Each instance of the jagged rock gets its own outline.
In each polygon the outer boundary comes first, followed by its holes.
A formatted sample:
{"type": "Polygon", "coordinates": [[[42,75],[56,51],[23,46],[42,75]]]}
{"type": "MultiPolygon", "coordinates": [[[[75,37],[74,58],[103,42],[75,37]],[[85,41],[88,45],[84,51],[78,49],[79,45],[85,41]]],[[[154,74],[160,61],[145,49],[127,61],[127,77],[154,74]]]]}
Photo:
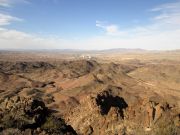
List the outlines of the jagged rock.
{"type": "MultiPolygon", "coordinates": [[[[109,85],[107,88],[97,93],[92,94],[88,96],[80,101],[80,105],[73,109],[67,114],[65,116],[66,121],[80,134],[90,134],[94,135],[98,134],[102,135],[117,134],[136,134],[136,132],[140,133],[145,134],[145,132],[151,132],[151,134],[156,131],[151,131],[155,126],[158,127],[159,123],[158,123],[163,117],[168,119],[168,116],[172,116],[172,114],[168,114],[171,108],[170,108],[168,103],[159,102],[153,101],[149,99],[143,99],[139,98],[137,101],[132,104],[128,104],[124,99],[131,98],[132,94],[122,94],[123,92],[121,88],[115,88],[109,85]]],[[[154,129],[157,130],[157,128],[154,129]]]]}
{"type": "MultiPolygon", "coordinates": [[[[125,116],[125,121],[127,121],[133,125],[137,128],[137,127],[148,132],[152,130],[154,126],[158,127],[158,121],[162,119],[160,118],[163,117],[163,114],[167,119],[167,116],[172,116],[172,114],[168,114],[170,110],[169,105],[170,104],[161,102],[159,103],[155,101],[152,101],[148,99],[143,99],[139,101],[138,101],[131,105],[126,109],[125,116]]],[[[170,119],[173,121],[173,118],[170,119]]]]}
{"type": "Polygon", "coordinates": [[[121,123],[121,120],[124,119],[124,111],[128,106],[126,102],[125,102],[123,98],[117,96],[117,92],[118,94],[121,89],[117,88],[113,90],[108,87],[104,90],[95,94],[92,94],[84,99],[80,101],[80,106],[77,107],[73,109],[70,113],[65,116],[68,123],[80,134],[104,134],[102,135],[111,134],[115,134],[119,129],[118,124],[121,123]]]}
{"type": "Polygon", "coordinates": [[[53,116],[45,106],[44,102],[35,99],[19,97],[18,96],[10,99],[6,99],[5,101],[0,104],[0,135],[2,134],[3,135],[7,134],[7,135],[11,134],[16,135],[22,134],[23,135],[34,135],[32,134],[39,135],[46,135],[53,134],[57,135],[62,134],[72,134],[72,135],[76,134],[76,133],[71,126],[66,125],[64,121],[60,118],[59,119],[53,116]]]}
{"type": "Polygon", "coordinates": [[[156,122],[162,115],[164,111],[163,106],[161,104],[157,104],[159,105],[155,106],[155,111],[154,122],[156,122]]]}
{"type": "Polygon", "coordinates": [[[44,121],[47,114],[47,108],[46,108],[44,103],[40,101],[27,98],[28,99],[24,98],[16,97],[13,99],[5,100],[3,104],[0,106],[1,110],[0,120],[1,128],[5,129],[6,128],[17,128],[22,129],[36,127],[40,125],[44,121]]]}

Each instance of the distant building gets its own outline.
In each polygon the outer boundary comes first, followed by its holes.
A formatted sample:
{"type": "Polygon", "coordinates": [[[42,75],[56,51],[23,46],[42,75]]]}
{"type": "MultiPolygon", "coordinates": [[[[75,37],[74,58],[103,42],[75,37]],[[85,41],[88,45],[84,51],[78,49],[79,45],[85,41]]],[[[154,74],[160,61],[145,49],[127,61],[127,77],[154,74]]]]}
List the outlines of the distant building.
{"type": "Polygon", "coordinates": [[[86,54],[87,55],[82,54],[80,57],[80,58],[85,59],[91,59],[92,57],[91,56],[86,54]]]}

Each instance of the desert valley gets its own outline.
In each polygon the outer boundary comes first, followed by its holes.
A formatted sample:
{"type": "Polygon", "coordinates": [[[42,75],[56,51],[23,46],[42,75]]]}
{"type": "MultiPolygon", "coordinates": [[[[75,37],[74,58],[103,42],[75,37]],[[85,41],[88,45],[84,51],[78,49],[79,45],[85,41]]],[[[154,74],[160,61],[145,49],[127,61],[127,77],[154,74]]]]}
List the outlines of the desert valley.
{"type": "Polygon", "coordinates": [[[16,134],[29,135],[33,134],[38,135],[55,135],[64,134],[69,135],[73,134],[84,135],[178,135],[180,132],[180,51],[160,51],[128,50],[114,49],[116,50],[92,51],[75,51],[71,50],[55,51],[0,51],[0,134],[16,134]]]}

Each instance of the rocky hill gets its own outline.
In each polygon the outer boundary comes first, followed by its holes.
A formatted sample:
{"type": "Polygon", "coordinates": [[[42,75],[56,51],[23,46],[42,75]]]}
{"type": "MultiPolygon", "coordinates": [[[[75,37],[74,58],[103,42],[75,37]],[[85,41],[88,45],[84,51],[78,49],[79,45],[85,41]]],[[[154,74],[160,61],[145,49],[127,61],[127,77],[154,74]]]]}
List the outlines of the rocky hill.
{"type": "Polygon", "coordinates": [[[0,132],[0,134],[59,134],[78,134],[107,135],[111,134],[128,135],[160,135],[158,134],[176,135],[180,133],[180,111],[179,78],[180,74],[179,69],[179,64],[177,63],[166,61],[165,66],[155,61],[146,62],[136,61],[131,61],[119,63],[107,62],[101,62],[93,60],[62,60],[60,61],[0,61],[0,132]]]}

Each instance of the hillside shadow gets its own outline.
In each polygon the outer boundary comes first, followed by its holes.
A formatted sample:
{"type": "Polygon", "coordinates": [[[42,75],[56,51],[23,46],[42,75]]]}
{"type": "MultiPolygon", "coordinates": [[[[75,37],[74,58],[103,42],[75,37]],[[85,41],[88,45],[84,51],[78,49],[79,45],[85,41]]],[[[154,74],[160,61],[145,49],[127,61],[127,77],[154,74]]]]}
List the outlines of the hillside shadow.
{"type": "Polygon", "coordinates": [[[121,117],[124,118],[123,109],[127,108],[128,106],[128,105],[122,97],[118,97],[118,96],[113,97],[112,95],[105,95],[107,96],[103,95],[98,95],[97,99],[96,100],[96,101],[98,105],[99,106],[100,106],[102,116],[103,115],[107,115],[111,108],[111,107],[115,107],[119,108],[119,112],[121,117]]]}

